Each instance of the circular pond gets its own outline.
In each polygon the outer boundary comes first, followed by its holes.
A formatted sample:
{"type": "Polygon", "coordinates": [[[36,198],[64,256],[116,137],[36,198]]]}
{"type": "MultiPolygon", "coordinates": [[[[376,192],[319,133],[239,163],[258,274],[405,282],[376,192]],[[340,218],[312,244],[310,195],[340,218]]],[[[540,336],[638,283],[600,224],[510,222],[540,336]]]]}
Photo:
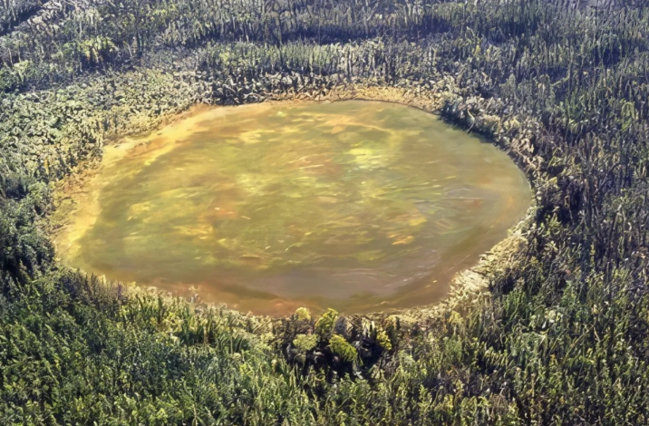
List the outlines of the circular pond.
{"type": "Polygon", "coordinates": [[[361,312],[419,305],[434,302],[444,296],[453,274],[476,263],[480,255],[506,236],[507,229],[520,220],[531,202],[530,187],[523,174],[502,151],[462,131],[451,128],[432,115],[410,107],[382,102],[349,101],[333,103],[278,103],[203,110],[150,136],[107,149],[104,165],[76,202],[79,207],[57,242],[60,255],[67,264],[114,279],[159,287],[183,296],[198,294],[203,301],[224,303],[233,308],[265,314],[285,314],[302,305],[316,308],[333,307],[346,312],[361,312]]]}

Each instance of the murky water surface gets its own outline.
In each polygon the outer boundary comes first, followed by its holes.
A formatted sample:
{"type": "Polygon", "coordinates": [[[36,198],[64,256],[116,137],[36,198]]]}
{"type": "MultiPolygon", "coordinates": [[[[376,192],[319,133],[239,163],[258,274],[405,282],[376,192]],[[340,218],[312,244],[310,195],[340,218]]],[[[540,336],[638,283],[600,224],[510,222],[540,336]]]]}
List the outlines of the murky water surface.
{"type": "Polygon", "coordinates": [[[62,258],[70,265],[115,279],[156,286],[184,296],[197,293],[203,301],[227,303],[230,307],[266,314],[286,314],[298,306],[331,307],[351,313],[427,304],[443,298],[453,274],[475,263],[480,255],[506,236],[506,230],[521,219],[530,202],[530,189],[525,177],[506,155],[493,146],[441,122],[438,118],[416,109],[389,103],[351,101],[325,104],[285,103],[209,109],[139,141],[132,141],[107,153],[103,169],[89,186],[86,198],[78,201],[80,207],[58,244],[62,258]]]}

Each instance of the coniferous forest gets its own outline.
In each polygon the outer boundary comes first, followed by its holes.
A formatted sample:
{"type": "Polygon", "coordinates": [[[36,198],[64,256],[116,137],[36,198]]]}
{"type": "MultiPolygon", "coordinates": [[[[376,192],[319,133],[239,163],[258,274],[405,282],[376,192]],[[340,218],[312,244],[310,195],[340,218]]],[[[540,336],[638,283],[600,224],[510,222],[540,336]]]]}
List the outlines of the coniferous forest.
{"type": "Polygon", "coordinates": [[[579,0],[4,0],[0,4],[0,424],[195,425],[638,425],[649,424],[649,45],[649,7],[643,1],[579,0]],[[63,181],[87,172],[101,159],[103,148],[121,137],[150,130],[196,104],[233,105],[284,99],[327,99],[389,89],[403,99],[415,99],[457,127],[483,135],[510,155],[531,181],[535,200],[527,218],[520,226],[520,244],[486,273],[488,289],[454,295],[453,303],[394,314],[342,315],[332,310],[319,314],[300,308],[290,318],[272,319],[170,297],[69,269],[58,262],[51,236],[56,230],[54,189],[63,181]]]}

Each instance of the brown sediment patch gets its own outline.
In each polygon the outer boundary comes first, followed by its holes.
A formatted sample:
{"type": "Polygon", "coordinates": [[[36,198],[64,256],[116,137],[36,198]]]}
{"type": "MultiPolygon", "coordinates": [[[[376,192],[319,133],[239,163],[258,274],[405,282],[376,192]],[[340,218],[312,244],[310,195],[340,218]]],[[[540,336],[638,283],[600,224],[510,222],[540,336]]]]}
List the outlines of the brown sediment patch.
{"type": "MultiPolygon", "coordinates": [[[[59,208],[53,222],[61,221],[65,215],[66,219],[84,217],[88,220],[80,220],[76,227],[62,226],[57,232],[57,247],[61,255],[71,255],[64,250],[71,250],[75,243],[86,231],[92,227],[100,209],[98,195],[105,182],[101,180],[97,168],[81,177],[69,178],[57,193],[57,199],[62,201],[74,191],[82,190],[83,194],[75,194],[75,203],[59,203],[59,208]]],[[[172,149],[173,145],[166,145],[165,139],[173,139],[174,134],[185,132],[189,128],[200,129],[207,110],[205,107],[197,107],[182,115],[182,121],[172,119],[167,121],[172,124],[143,138],[125,138],[106,147],[102,167],[106,167],[129,155],[139,155],[140,151],[149,155],[152,147],[157,147],[155,156],[148,158],[152,161],[172,149]]],[[[318,97],[319,101],[366,100],[386,101],[416,107],[425,111],[433,112],[439,109],[443,101],[443,96],[420,97],[410,94],[406,89],[367,87],[358,87],[354,90],[330,91],[324,96],[318,97]]],[[[475,292],[485,287],[485,280],[482,276],[488,268],[498,263],[498,259],[504,259],[506,250],[501,247],[510,247],[514,242],[511,235],[496,246],[488,256],[484,256],[479,265],[456,275],[457,271],[449,269],[448,274],[457,276],[452,280],[451,289],[443,291],[446,300],[438,307],[451,306],[454,300],[459,300],[468,292],[475,292]]],[[[275,100],[267,101],[264,107],[271,108],[275,103],[290,100],[300,102],[311,102],[309,96],[299,96],[291,98],[279,97],[275,100]]],[[[297,302],[277,299],[265,302],[286,305],[281,311],[288,312],[301,304],[297,302]]],[[[408,235],[395,236],[395,244],[407,245],[408,235]]],[[[335,197],[322,197],[322,204],[335,204],[335,197]]],[[[232,107],[221,107],[210,111],[226,111],[232,107]]],[[[403,309],[390,309],[402,313],[403,309]]],[[[425,308],[417,308],[421,312],[425,312],[425,308]]],[[[238,105],[237,109],[247,108],[238,105]]],[[[238,308],[233,304],[229,304],[233,308],[238,308]]],[[[250,262],[256,260],[251,257],[250,262]]]]}

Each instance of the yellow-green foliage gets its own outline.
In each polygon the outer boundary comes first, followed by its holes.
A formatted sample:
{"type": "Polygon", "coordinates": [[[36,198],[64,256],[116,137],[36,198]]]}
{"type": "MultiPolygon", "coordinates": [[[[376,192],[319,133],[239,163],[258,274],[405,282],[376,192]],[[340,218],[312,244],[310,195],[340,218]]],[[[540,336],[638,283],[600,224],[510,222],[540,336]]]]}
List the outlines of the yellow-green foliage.
{"type": "Polygon", "coordinates": [[[303,351],[307,351],[311,350],[317,346],[318,340],[318,336],[311,334],[298,334],[293,341],[293,345],[297,348],[303,351]]]}
{"type": "Polygon", "coordinates": [[[315,325],[315,332],[321,339],[326,341],[327,337],[330,336],[336,321],[338,317],[338,312],[333,309],[328,309],[317,321],[315,325]]]}
{"type": "Polygon", "coordinates": [[[308,308],[304,307],[299,307],[301,308],[297,308],[294,314],[295,318],[302,321],[310,321],[311,319],[311,314],[308,308]]]}
{"type": "Polygon", "coordinates": [[[376,343],[382,348],[387,351],[393,350],[392,349],[392,343],[388,335],[384,329],[382,327],[378,326],[376,330],[376,343]]]}
{"type": "Polygon", "coordinates": [[[448,322],[453,325],[458,326],[463,324],[463,319],[461,315],[457,312],[455,311],[451,311],[448,316],[448,322]]]}
{"type": "Polygon", "coordinates": [[[345,338],[337,334],[333,334],[329,341],[329,345],[332,352],[338,356],[343,360],[347,362],[356,362],[358,359],[358,352],[355,347],[348,343],[345,338]]]}
{"type": "Polygon", "coordinates": [[[395,341],[398,337],[399,325],[399,320],[396,315],[391,315],[385,320],[384,324],[385,330],[391,341],[395,341]]]}

